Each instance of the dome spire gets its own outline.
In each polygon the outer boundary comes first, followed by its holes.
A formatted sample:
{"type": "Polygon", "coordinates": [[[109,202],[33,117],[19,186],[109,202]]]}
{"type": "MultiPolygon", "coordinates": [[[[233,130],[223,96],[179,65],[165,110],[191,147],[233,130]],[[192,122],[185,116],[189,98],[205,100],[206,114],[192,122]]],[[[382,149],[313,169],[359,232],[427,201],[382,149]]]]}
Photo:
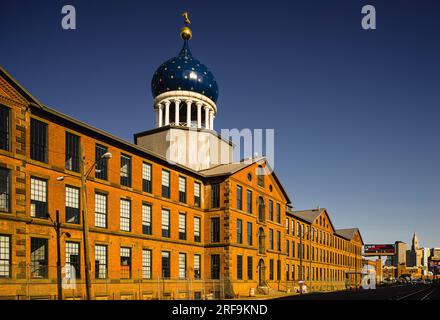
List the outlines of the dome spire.
{"type": "Polygon", "coordinates": [[[192,38],[192,32],[190,28],[188,27],[191,23],[190,19],[189,18],[189,14],[186,10],[182,15],[184,17],[184,21],[185,25],[181,30],[180,34],[181,38],[185,41],[185,43],[192,38]]]}

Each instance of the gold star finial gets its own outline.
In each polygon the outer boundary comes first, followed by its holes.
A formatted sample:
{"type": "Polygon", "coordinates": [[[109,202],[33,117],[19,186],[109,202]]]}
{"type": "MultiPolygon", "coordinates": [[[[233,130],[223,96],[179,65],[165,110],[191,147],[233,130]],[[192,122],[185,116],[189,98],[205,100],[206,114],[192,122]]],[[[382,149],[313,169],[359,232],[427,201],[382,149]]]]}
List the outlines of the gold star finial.
{"type": "Polygon", "coordinates": [[[184,23],[187,25],[191,24],[191,22],[189,18],[189,14],[186,10],[185,13],[184,11],[182,15],[184,18],[184,23]]]}
{"type": "Polygon", "coordinates": [[[185,25],[181,30],[180,34],[182,39],[185,40],[190,40],[192,37],[192,32],[190,28],[187,26],[192,23],[191,22],[189,18],[189,14],[186,10],[182,15],[184,17],[184,21],[185,25]]]}

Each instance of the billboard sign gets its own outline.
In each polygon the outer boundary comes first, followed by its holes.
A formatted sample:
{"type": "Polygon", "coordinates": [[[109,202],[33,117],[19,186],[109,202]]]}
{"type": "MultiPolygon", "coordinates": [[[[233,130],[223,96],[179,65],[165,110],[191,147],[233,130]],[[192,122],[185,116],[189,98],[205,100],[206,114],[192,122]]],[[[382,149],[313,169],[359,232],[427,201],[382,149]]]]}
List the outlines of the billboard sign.
{"type": "Polygon", "coordinates": [[[364,245],[364,255],[367,256],[391,256],[395,254],[395,245],[393,244],[366,244],[368,245],[364,245]]]}

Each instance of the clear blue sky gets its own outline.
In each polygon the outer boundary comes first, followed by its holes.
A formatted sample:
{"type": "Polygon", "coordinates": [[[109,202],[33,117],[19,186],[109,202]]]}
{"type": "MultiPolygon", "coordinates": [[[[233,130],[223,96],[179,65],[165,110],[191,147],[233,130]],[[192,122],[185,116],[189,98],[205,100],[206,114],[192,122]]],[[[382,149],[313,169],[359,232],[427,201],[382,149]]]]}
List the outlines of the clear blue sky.
{"type": "Polygon", "coordinates": [[[359,226],[366,243],[410,241],[413,231],[418,232],[421,246],[439,246],[440,153],[439,149],[440,91],[439,1],[366,1],[138,1],[73,1],[15,1],[2,1],[0,15],[0,64],[42,102],[72,116],[130,141],[133,133],[154,127],[150,80],[155,69],[164,61],[178,52],[181,46],[178,31],[182,24],[181,11],[190,10],[194,37],[190,45],[194,55],[211,68],[221,88],[215,128],[275,128],[275,168],[298,210],[319,206],[328,208],[335,225],[340,228],[359,226]],[[77,9],[77,31],[61,30],[61,6],[72,3],[77,9]],[[366,4],[375,4],[377,12],[377,31],[361,30],[361,7],[366,4]]]}

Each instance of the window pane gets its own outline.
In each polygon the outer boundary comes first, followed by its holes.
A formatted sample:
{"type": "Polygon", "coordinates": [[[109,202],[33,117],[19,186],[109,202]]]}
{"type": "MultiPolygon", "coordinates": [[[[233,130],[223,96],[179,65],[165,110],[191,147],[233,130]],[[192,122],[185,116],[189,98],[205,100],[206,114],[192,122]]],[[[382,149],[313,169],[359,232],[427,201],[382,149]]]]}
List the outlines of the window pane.
{"type": "Polygon", "coordinates": [[[80,247],[79,243],[73,242],[66,242],[66,257],[65,274],[66,278],[70,279],[75,278],[79,279],[81,277],[80,262],[81,262],[80,257],[80,247]]]}
{"type": "Polygon", "coordinates": [[[200,218],[198,217],[194,217],[194,240],[195,242],[199,242],[201,241],[200,224],[200,218]]]}
{"type": "Polygon", "coordinates": [[[121,185],[129,187],[131,187],[131,157],[125,155],[121,155],[120,162],[120,181],[121,185]]]}
{"type": "Polygon", "coordinates": [[[96,143],[95,150],[95,159],[96,163],[95,168],[95,177],[102,180],[107,180],[108,176],[108,159],[106,158],[102,158],[103,155],[108,152],[108,148],[104,146],[97,144],[96,143]]]}
{"type": "Polygon", "coordinates": [[[65,196],[66,204],[65,202],[66,209],[65,207],[66,213],[66,222],[76,224],[80,224],[80,193],[78,188],[70,187],[71,186],[66,186],[65,191],[65,196]]]}
{"type": "Polygon", "coordinates": [[[170,214],[169,210],[163,209],[162,210],[162,236],[165,237],[170,237],[170,214]]]}
{"type": "Polygon", "coordinates": [[[131,231],[131,201],[123,199],[121,199],[120,202],[120,230],[123,231],[131,231]]]}
{"type": "Polygon", "coordinates": [[[152,269],[152,263],[151,250],[143,250],[142,253],[142,278],[145,279],[151,279],[152,277],[151,271],[152,269]]]}
{"type": "Polygon", "coordinates": [[[10,179],[11,181],[10,174],[10,170],[6,169],[7,168],[0,167],[0,211],[5,212],[9,212],[10,210],[10,192],[11,188],[10,179]]]}
{"type": "Polygon", "coordinates": [[[143,163],[142,168],[142,177],[143,191],[145,192],[152,193],[152,168],[151,164],[145,163],[143,163]]]}
{"type": "Polygon", "coordinates": [[[10,137],[10,109],[6,107],[2,106],[0,106],[0,149],[6,150],[9,151],[10,137]]]}
{"type": "Polygon", "coordinates": [[[48,210],[47,205],[47,181],[42,179],[31,177],[31,216],[39,218],[47,219],[48,210]]]}
{"type": "Polygon", "coordinates": [[[67,132],[66,133],[66,143],[65,147],[66,151],[65,158],[65,168],[68,170],[78,172],[80,171],[80,137],[71,133],[67,132]]]}
{"type": "Polygon", "coordinates": [[[121,279],[130,279],[131,277],[131,248],[120,247],[120,257],[121,279]]]}
{"type": "Polygon", "coordinates": [[[47,155],[48,148],[47,129],[47,124],[32,118],[31,119],[31,159],[47,163],[48,158],[47,155]]]}
{"type": "Polygon", "coordinates": [[[103,245],[95,245],[95,278],[100,279],[106,279],[107,277],[107,246],[103,245]]]}
{"type": "Polygon", "coordinates": [[[106,228],[107,226],[107,195],[96,193],[95,196],[95,227],[106,228]]]}
{"type": "Polygon", "coordinates": [[[0,278],[7,278],[11,277],[11,241],[10,236],[6,235],[0,235],[0,278]]]}
{"type": "Polygon", "coordinates": [[[48,240],[40,238],[31,238],[31,245],[30,266],[31,278],[48,278],[48,240]]]}
{"type": "Polygon", "coordinates": [[[151,205],[145,204],[143,204],[142,207],[142,230],[143,234],[151,235],[152,233],[152,209],[151,205]]]}

